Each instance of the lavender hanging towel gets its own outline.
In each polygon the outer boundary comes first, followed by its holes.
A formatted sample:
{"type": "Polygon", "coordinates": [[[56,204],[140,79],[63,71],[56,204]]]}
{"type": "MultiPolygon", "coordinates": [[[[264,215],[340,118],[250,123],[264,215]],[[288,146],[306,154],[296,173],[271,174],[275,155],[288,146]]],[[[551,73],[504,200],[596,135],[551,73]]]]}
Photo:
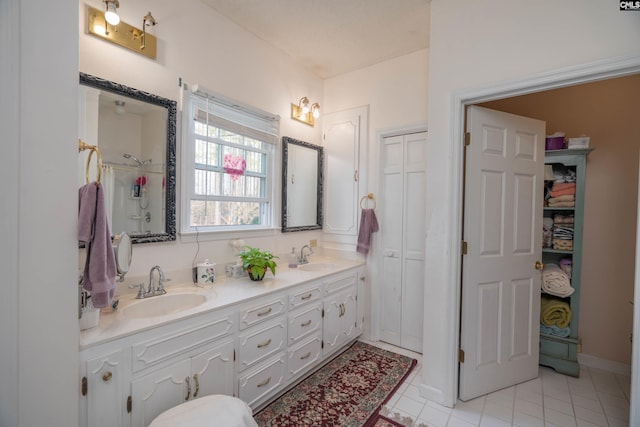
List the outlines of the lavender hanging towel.
{"type": "Polygon", "coordinates": [[[87,254],[82,281],[82,285],[84,289],[91,292],[93,306],[97,308],[107,307],[115,294],[115,280],[116,272],[115,257],[105,210],[103,191],[101,184],[91,183],[82,186],[79,190],[78,240],[86,244],[87,254]]]}
{"type": "Polygon", "coordinates": [[[358,235],[357,252],[367,254],[369,250],[370,246],[371,237],[371,233],[379,230],[379,227],[375,213],[374,209],[362,209],[359,233],[358,235]]]}

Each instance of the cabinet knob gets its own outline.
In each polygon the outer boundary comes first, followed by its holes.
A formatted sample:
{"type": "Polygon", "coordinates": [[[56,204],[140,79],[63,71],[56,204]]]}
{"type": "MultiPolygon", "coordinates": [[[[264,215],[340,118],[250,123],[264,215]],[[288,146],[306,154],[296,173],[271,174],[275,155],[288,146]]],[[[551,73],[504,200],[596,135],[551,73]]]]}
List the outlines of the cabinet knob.
{"type": "Polygon", "coordinates": [[[535,265],[535,269],[539,270],[543,270],[544,268],[544,264],[542,262],[538,261],[536,261],[534,267],[535,265]]]}
{"type": "Polygon", "coordinates": [[[112,377],[112,372],[110,371],[108,371],[103,374],[102,379],[105,383],[106,382],[110,381],[112,377]]]}

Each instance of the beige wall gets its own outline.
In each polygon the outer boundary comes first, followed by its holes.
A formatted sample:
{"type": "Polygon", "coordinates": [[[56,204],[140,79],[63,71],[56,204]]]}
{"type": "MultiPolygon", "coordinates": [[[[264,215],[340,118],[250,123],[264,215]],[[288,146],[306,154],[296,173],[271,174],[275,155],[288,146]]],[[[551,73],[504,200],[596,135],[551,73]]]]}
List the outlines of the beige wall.
{"type": "Polygon", "coordinates": [[[588,157],[586,186],[583,261],[580,308],[579,331],[585,354],[608,360],[627,364],[631,364],[631,344],[628,336],[632,332],[633,308],[629,301],[633,301],[634,272],[638,177],[638,148],[640,144],[640,120],[634,117],[640,109],[640,75],[635,75],[485,103],[485,107],[543,120],[547,123],[547,134],[564,130],[568,137],[587,135],[591,137],[590,147],[596,149],[588,157]]]}

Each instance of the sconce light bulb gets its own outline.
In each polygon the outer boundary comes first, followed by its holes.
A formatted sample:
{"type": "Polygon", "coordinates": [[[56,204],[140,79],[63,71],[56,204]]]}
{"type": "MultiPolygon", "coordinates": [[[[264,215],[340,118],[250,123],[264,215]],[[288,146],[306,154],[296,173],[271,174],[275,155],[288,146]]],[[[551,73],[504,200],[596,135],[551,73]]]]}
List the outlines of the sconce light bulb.
{"type": "Polygon", "coordinates": [[[318,103],[314,103],[311,108],[312,113],[314,118],[318,118],[320,115],[320,107],[318,103]]]}
{"type": "Polygon", "coordinates": [[[119,24],[120,20],[120,18],[116,10],[116,4],[108,0],[107,5],[107,9],[105,13],[105,18],[106,20],[109,24],[114,26],[119,24]]]}
{"type": "Polygon", "coordinates": [[[307,97],[303,97],[300,101],[300,105],[303,116],[304,115],[308,114],[310,110],[309,101],[307,97]]]}

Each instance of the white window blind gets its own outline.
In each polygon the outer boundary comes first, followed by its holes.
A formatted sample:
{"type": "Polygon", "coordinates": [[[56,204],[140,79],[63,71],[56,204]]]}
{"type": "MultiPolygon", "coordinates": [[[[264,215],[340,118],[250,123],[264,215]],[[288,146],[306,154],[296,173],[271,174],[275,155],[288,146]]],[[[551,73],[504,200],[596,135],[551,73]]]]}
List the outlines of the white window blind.
{"type": "Polygon", "coordinates": [[[189,101],[189,127],[185,166],[188,184],[185,190],[188,200],[183,218],[188,218],[187,230],[197,227],[213,231],[242,228],[268,227],[272,225],[273,195],[272,187],[273,163],[273,154],[279,138],[279,117],[257,109],[202,90],[194,85],[189,101]]]}

